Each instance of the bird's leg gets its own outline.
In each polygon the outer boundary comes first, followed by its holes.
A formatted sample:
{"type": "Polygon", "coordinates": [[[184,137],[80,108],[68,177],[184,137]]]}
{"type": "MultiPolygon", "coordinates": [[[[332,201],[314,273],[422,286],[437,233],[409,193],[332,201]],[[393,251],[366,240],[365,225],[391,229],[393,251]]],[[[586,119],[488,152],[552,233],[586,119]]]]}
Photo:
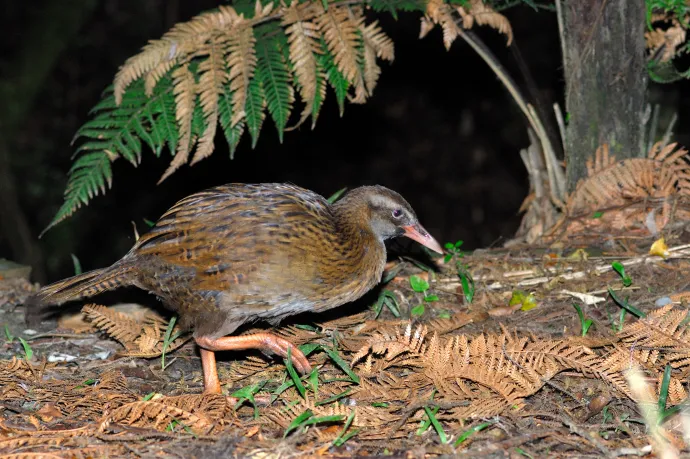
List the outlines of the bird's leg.
{"type": "Polygon", "coordinates": [[[202,365],[204,384],[204,393],[221,394],[221,387],[217,371],[215,355],[215,351],[204,349],[203,346],[200,350],[202,365]]]}
{"type": "Polygon", "coordinates": [[[196,342],[202,349],[202,363],[204,366],[204,374],[205,390],[208,391],[211,387],[206,385],[207,381],[210,384],[215,383],[219,389],[218,379],[214,356],[210,357],[206,357],[207,361],[204,361],[204,349],[211,354],[215,351],[238,350],[259,349],[263,351],[277,354],[283,357],[287,357],[289,348],[291,357],[292,363],[300,373],[305,374],[311,372],[311,366],[305,356],[295,345],[284,339],[270,333],[264,332],[254,334],[238,336],[228,336],[219,338],[199,337],[194,338],[196,342]]]}

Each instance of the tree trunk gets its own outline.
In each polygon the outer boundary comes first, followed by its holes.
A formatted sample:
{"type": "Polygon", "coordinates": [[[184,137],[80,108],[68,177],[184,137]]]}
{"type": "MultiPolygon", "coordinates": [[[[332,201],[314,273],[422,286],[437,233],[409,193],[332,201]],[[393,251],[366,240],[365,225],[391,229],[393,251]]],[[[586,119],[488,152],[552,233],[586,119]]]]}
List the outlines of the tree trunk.
{"type": "Polygon", "coordinates": [[[646,104],[647,73],[645,59],[645,0],[562,0],[564,70],[566,85],[566,108],[569,119],[566,131],[566,153],[568,190],[572,192],[578,180],[586,176],[586,159],[593,157],[597,147],[606,143],[617,159],[640,157],[645,153],[643,127],[646,104]]]}

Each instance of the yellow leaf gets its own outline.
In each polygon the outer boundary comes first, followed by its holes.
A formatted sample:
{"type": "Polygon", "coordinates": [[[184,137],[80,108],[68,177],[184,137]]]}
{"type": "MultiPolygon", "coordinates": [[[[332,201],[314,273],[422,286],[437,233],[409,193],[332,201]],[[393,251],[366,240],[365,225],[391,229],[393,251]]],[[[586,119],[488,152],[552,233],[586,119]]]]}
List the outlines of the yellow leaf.
{"type": "Polygon", "coordinates": [[[649,253],[651,255],[656,255],[661,257],[665,259],[669,256],[668,247],[663,237],[654,242],[651,247],[649,253]]]}

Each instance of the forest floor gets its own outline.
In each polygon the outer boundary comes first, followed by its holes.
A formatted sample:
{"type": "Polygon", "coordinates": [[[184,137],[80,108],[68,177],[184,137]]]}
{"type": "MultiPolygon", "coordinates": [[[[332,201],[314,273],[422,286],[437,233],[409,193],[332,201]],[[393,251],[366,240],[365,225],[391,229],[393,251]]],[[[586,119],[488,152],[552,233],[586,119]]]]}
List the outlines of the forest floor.
{"type": "Polygon", "coordinates": [[[648,255],[654,238],[611,238],[587,244],[483,250],[455,257],[430,272],[406,259],[388,263],[387,281],[365,305],[340,307],[327,315],[300,316],[275,331],[304,349],[316,371],[300,379],[282,360],[254,353],[220,353],[219,372],[226,395],[202,395],[201,365],[197,349],[187,335],[180,335],[161,317],[139,305],[120,304],[114,308],[86,307],[87,322],[81,314],[44,324],[47,331],[25,331],[22,302],[33,286],[22,280],[0,280],[0,383],[0,458],[105,457],[149,458],[362,456],[427,457],[454,455],[473,457],[639,457],[652,453],[661,456],[685,450],[683,406],[690,367],[689,324],[685,302],[690,296],[690,246],[683,245],[688,234],[683,231],[668,238],[669,256],[648,255]],[[475,282],[463,286],[464,265],[475,282]],[[624,274],[613,269],[614,261],[624,265],[624,274]],[[670,378],[663,373],[669,363],[670,378]]]}

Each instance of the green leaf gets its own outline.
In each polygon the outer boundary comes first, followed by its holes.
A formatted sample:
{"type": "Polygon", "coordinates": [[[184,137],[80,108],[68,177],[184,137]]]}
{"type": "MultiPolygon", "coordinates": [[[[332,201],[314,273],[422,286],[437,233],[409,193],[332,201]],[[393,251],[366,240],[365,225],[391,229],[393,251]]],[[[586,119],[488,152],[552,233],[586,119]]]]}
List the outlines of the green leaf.
{"type": "Polygon", "coordinates": [[[77,389],[82,388],[93,385],[97,382],[96,381],[95,379],[87,379],[82,383],[74,387],[73,389],[77,389]]]}
{"type": "Polygon", "coordinates": [[[412,308],[410,312],[413,317],[418,317],[424,314],[425,310],[425,308],[424,304],[420,304],[412,308]]]}
{"type": "Polygon", "coordinates": [[[356,429],[348,433],[347,432],[353,421],[356,413],[354,408],[350,413],[341,432],[334,440],[332,444],[337,447],[341,446],[350,438],[358,433],[360,429],[356,429]]]}
{"type": "Polygon", "coordinates": [[[666,406],[668,398],[668,393],[670,382],[672,368],[670,364],[667,364],[665,368],[660,389],[658,403],[658,407],[659,413],[664,413],[666,410],[666,406]]]}
{"type": "Polygon", "coordinates": [[[413,12],[411,11],[425,12],[426,3],[422,0],[370,0],[366,3],[375,11],[380,12],[387,12],[392,15],[394,19],[398,19],[397,13],[400,11],[413,12]]]}
{"type": "Polygon", "coordinates": [[[448,440],[444,430],[436,418],[434,411],[433,413],[429,407],[424,407],[425,412],[431,423],[437,433],[442,444],[446,444],[448,440]]]}
{"type": "Polygon", "coordinates": [[[434,302],[439,301],[439,297],[436,295],[429,295],[424,297],[424,301],[427,302],[434,302]]]}
{"type": "Polygon", "coordinates": [[[298,347],[303,353],[306,357],[310,354],[315,350],[321,348],[321,345],[320,345],[316,343],[306,343],[299,346],[298,347]]]}
{"type": "Polygon", "coordinates": [[[604,214],[604,213],[600,211],[595,211],[597,212],[594,212],[591,218],[593,219],[597,219],[601,218],[604,214]]]}
{"type": "Polygon", "coordinates": [[[7,324],[4,325],[4,330],[6,338],[6,342],[8,343],[12,343],[14,339],[14,335],[11,332],[7,324]]]}
{"type": "Polygon", "coordinates": [[[76,255],[72,254],[70,254],[73,262],[74,268],[74,276],[82,274],[82,268],[79,260],[76,255]]]}
{"type": "Polygon", "coordinates": [[[375,313],[375,318],[378,318],[384,306],[388,308],[395,317],[399,318],[400,316],[399,306],[395,294],[388,290],[383,290],[379,295],[379,297],[373,308],[375,313]]]}
{"type": "Polygon", "coordinates": [[[628,276],[626,275],[625,270],[625,269],[622,263],[618,262],[613,262],[612,264],[612,268],[621,276],[623,284],[625,287],[629,287],[632,283],[632,279],[628,276]]]}
{"type": "Polygon", "coordinates": [[[326,352],[336,365],[342,369],[355,383],[359,384],[360,380],[359,375],[355,374],[349,365],[339,354],[335,349],[323,345],[323,350],[326,352]]]}
{"type": "Polygon", "coordinates": [[[245,107],[246,116],[245,118],[248,130],[252,140],[251,148],[255,148],[258,141],[259,133],[263,124],[265,115],[264,111],[265,101],[264,93],[262,84],[259,78],[256,76],[250,80],[247,91],[247,97],[245,107]]]}
{"type": "Polygon", "coordinates": [[[471,305],[475,292],[475,286],[474,281],[467,267],[458,263],[458,275],[460,278],[461,284],[466,302],[471,305]]]}
{"type": "Polygon", "coordinates": [[[451,318],[451,314],[447,311],[443,310],[438,312],[437,317],[443,319],[449,319],[451,318]]]}
{"type": "Polygon", "coordinates": [[[257,58],[257,73],[262,84],[266,99],[268,110],[276,126],[281,144],[283,140],[283,134],[289,118],[294,100],[294,92],[291,82],[291,74],[284,56],[282,49],[287,47],[287,39],[283,30],[277,23],[270,23],[261,27],[261,31],[257,30],[258,37],[256,46],[257,58]]]}
{"type": "Polygon", "coordinates": [[[642,318],[646,317],[645,313],[637,308],[631,305],[625,300],[620,299],[610,287],[608,287],[609,294],[616,303],[623,308],[637,317],[642,318]]]}
{"type": "Polygon", "coordinates": [[[284,361],[288,372],[296,388],[302,397],[306,399],[306,390],[303,384],[292,363],[291,356],[291,347],[288,347],[287,357],[284,361]]]}
{"type": "Polygon", "coordinates": [[[328,198],[327,197],[327,201],[331,204],[335,203],[343,194],[347,189],[347,187],[344,187],[334,193],[328,198]]]}
{"type": "Polygon", "coordinates": [[[231,159],[234,158],[234,154],[243,134],[246,124],[244,119],[243,119],[233,126],[232,124],[233,110],[232,100],[233,94],[228,85],[226,85],[222,94],[220,94],[218,103],[219,105],[219,123],[223,131],[229,147],[231,159]]]}
{"type": "Polygon", "coordinates": [[[26,360],[31,360],[33,356],[33,350],[31,347],[24,338],[20,337],[18,337],[19,340],[23,348],[25,354],[26,360]]]}
{"type": "Polygon", "coordinates": [[[236,391],[231,394],[232,397],[236,397],[238,400],[233,408],[236,411],[245,401],[249,401],[252,405],[254,409],[254,419],[258,419],[259,415],[258,408],[255,401],[254,395],[259,392],[268,381],[269,380],[264,380],[264,381],[244,387],[236,391]]]}
{"type": "Polygon", "coordinates": [[[410,286],[415,292],[422,293],[429,289],[429,283],[425,280],[413,274],[410,278],[410,286]]]}
{"type": "Polygon", "coordinates": [[[344,112],[344,104],[351,84],[343,75],[338,68],[334,60],[333,56],[328,49],[325,41],[322,37],[321,41],[323,54],[317,56],[317,61],[322,65],[325,70],[327,79],[329,83],[334,90],[336,95],[336,99],[338,103],[340,116],[342,117],[344,112]]]}
{"type": "Polygon", "coordinates": [[[303,423],[313,416],[312,412],[310,410],[306,410],[295,418],[289,425],[284,433],[283,438],[286,438],[289,433],[293,430],[303,425],[303,423]]]}
{"type": "Polygon", "coordinates": [[[168,324],[165,332],[164,337],[161,356],[161,366],[162,370],[166,370],[165,359],[167,349],[170,345],[180,334],[179,332],[172,336],[172,333],[178,316],[172,316],[168,324]]]}
{"type": "Polygon", "coordinates": [[[460,435],[456,440],[453,445],[457,447],[475,433],[480,431],[492,425],[495,422],[485,422],[472,427],[467,430],[460,435]]]}
{"type": "Polygon", "coordinates": [[[581,326],[581,336],[585,337],[587,333],[593,322],[591,319],[585,319],[584,313],[579,305],[575,303],[572,304],[576,310],[580,320],[581,326]]]}

